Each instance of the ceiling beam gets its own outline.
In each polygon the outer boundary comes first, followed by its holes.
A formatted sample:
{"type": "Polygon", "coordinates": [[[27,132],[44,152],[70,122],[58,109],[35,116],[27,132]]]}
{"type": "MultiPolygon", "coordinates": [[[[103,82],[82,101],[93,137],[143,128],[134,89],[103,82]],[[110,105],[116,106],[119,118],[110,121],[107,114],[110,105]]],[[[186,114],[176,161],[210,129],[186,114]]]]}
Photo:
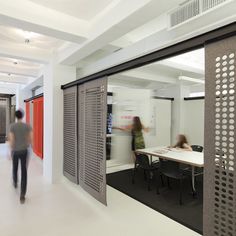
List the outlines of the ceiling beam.
{"type": "Polygon", "coordinates": [[[88,40],[81,44],[82,45],[75,46],[74,50],[69,52],[63,57],[59,55],[58,60],[59,63],[70,65],[73,65],[77,63],[81,60],[85,58],[111,42],[119,38],[134,29],[157,17],[170,8],[176,5],[180,0],[167,1],[163,0],[156,1],[156,0],[131,0],[127,1],[121,1],[114,7],[109,11],[97,20],[91,27],[88,40]]]}
{"type": "Polygon", "coordinates": [[[15,83],[18,84],[27,84],[29,81],[29,79],[25,77],[26,78],[21,77],[17,77],[13,76],[15,77],[8,76],[4,76],[0,75],[0,82],[14,83],[15,85],[15,83]]]}
{"type": "Polygon", "coordinates": [[[0,20],[1,24],[3,24],[23,29],[23,30],[30,31],[41,34],[49,36],[63,40],[78,43],[82,43],[87,37],[87,30],[89,26],[88,22],[54,10],[48,8],[37,4],[27,0],[21,0],[19,4],[14,0],[7,0],[9,1],[0,0],[1,7],[0,8],[0,20]]]}

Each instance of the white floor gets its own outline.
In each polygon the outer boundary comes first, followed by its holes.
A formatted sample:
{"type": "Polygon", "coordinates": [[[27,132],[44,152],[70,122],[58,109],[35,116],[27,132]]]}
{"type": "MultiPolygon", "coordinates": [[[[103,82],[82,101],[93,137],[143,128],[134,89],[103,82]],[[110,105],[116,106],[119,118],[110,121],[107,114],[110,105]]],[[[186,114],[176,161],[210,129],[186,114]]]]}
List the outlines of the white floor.
{"type": "Polygon", "coordinates": [[[173,235],[178,236],[197,236],[200,235],[179,224],[110,187],[108,187],[108,208],[99,203],[77,186],[64,179],[61,184],[51,185],[45,182],[42,176],[42,164],[37,160],[32,158],[29,168],[29,180],[27,200],[23,206],[19,202],[19,193],[13,189],[11,182],[11,162],[7,157],[7,150],[5,145],[0,145],[0,185],[1,189],[0,208],[0,236],[93,236],[97,235],[108,236],[142,236],[146,235],[151,236],[169,236],[173,235]]]}

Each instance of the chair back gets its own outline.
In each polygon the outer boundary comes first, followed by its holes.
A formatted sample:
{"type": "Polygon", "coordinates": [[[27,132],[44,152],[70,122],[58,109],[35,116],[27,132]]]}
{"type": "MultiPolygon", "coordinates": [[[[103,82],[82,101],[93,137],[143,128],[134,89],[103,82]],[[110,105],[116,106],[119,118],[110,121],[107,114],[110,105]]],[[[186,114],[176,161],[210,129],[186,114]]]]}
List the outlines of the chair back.
{"type": "Polygon", "coordinates": [[[180,168],[180,164],[177,162],[168,160],[164,160],[160,158],[159,160],[160,162],[160,172],[165,175],[169,177],[177,178],[182,175],[182,170],[180,168]]]}
{"type": "Polygon", "coordinates": [[[199,145],[192,145],[191,147],[193,151],[199,152],[203,152],[203,147],[199,145]]]}
{"type": "Polygon", "coordinates": [[[138,154],[134,155],[136,156],[136,164],[138,164],[138,166],[144,169],[146,169],[150,167],[149,161],[149,157],[147,155],[143,154],[138,154]]]}

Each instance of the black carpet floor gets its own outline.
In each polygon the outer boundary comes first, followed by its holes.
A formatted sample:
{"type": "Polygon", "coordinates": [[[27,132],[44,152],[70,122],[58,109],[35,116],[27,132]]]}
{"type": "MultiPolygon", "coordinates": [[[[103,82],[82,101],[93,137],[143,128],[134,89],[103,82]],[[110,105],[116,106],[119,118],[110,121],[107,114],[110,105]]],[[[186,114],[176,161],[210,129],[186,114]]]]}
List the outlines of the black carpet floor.
{"type": "Polygon", "coordinates": [[[198,192],[197,196],[194,199],[191,194],[191,190],[190,179],[186,179],[183,184],[183,205],[179,205],[179,187],[178,183],[174,180],[170,180],[171,189],[167,188],[167,184],[164,179],[165,185],[164,187],[160,186],[160,193],[158,196],[156,193],[156,182],[157,181],[153,180],[151,192],[147,190],[147,183],[145,182],[143,173],[141,170],[137,171],[135,180],[135,184],[132,184],[132,170],[125,170],[123,171],[107,174],[107,184],[112,187],[122,192],[157,211],[180,223],[189,228],[201,234],[203,230],[203,182],[201,177],[197,179],[196,187],[198,192]]]}

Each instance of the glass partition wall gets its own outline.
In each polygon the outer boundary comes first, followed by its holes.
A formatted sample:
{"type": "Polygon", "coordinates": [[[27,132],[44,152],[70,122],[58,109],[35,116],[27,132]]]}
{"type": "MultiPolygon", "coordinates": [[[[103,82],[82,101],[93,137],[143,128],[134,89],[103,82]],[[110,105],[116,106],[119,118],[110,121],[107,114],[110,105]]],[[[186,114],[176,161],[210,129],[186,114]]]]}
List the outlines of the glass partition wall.
{"type": "Polygon", "coordinates": [[[174,162],[181,172],[186,170],[186,176],[183,181],[182,206],[179,205],[179,185],[178,178],[171,178],[162,174],[160,163],[160,157],[176,156],[180,158],[195,155],[199,156],[200,161],[203,161],[204,131],[204,103],[205,83],[204,48],[170,58],[117,74],[108,77],[107,149],[107,183],[120,191],[202,234],[203,182],[202,168],[194,168],[194,174],[200,174],[192,177],[192,167],[182,161],[175,160],[174,162]],[[196,150],[197,146],[202,150],[196,150]]]}

